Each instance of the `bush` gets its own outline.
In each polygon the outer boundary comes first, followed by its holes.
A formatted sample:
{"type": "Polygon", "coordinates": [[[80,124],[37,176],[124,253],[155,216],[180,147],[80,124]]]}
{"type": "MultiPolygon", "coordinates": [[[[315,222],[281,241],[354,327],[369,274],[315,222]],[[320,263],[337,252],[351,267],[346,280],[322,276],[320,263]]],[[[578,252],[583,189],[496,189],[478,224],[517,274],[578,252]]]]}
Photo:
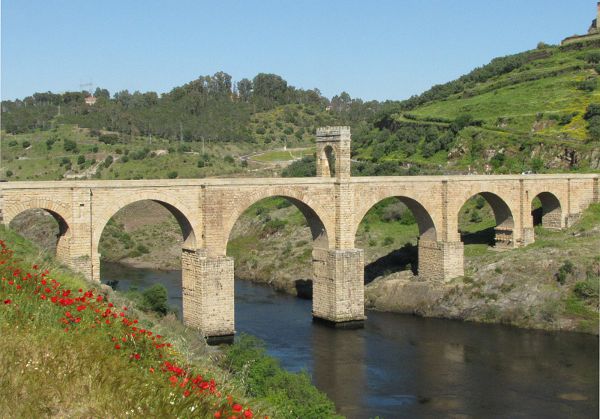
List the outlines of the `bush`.
{"type": "Polygon", "coordinates": [[[235,164],[235,159],[230,155],[226,155],[224,158],[224,162],[230,164],[235,164]]]}
{"type": "Polygon", "coordinates": [[[257,338],[246,335],[242,335],[237,343],[226,350],[226,355],[222,361],[222,365],[240,377],[249,390],[250,396],[263,399],[276,408],[281,417],[298,418],[337,418],[334,405],[325,395],[313,386],[307,373],[291,373],[284,370],[280,367],[278,361],[267,355],[265,344],[257,338]]]}
{"type": "Polygon", "coordinates": [[[572,262],[568,260],[567,259],[559,269],[555,276],[556,276],[557,283],[558,281],[562,286],[566,281],[567,277],[574,272],[574,266],[572,262]]]}
{"type": "Polygon", "coordinates": [[[161,284],[156,284],[151,287],[147,289],[142,293],[142,297],[141,308],[147,311],[152,311],[162,315],[166,315],[169,311],[169,307],[167,303],[168,299],[167,294],[167,289],[161,284]]]}
{"type": "Polygon", "coordinates": [[[473,210],[470,217],[470,222],[474,223],[478,223],[482,221],[482,218],[480,214],[477,210],[473,210]]]}
{"type": "Polygon", "coordinates": [[[141,254],[146,254],[150,253],[149,249],[144,245],[143,244],[139,244],[136,248],[137,251],[141,254]]]}
{"type": "Polygon", "coordinates": [[[18,144],[19,143],[15,140],[12,140],[8,142],[8,145],[11,147],[17,146],[18,144]]]}
{"type": "Polygon", "coordinates": [[[72,140],[66,139],[65,139],[63,143],[63,147],[65,151],[70,152],[77,153],[78,151],[76,142],[72,140]]]}
{"type": "Polygon", "coordinates": [[[6,176],[8,177],[12,177],[13,176],[13,172],[11,170],[7,170],[6,172],[6,176]]]}
{"type": "Polygon", "coordinates": [[[168,173],[167,176],[170,179],[174,179],[178,177],[178,172],[176,171],[172,171],[168,173]]]}
{"type": "Polygon", "coordinates": [[[597,280],[591,279],[586,281],[580,281],[575,284],[573,291],[578,298],[582,299],[599,299],[599,281],[597,280]]]}
{"type": "Polygon", "coordinates": [[[106,167],[109,167],[113,162],[113,157],[110,155],[109,155],[105,158],[104,162],[104,166],[106,167]]]}
{"type": "Polygon", "coordinates": [[[263,228],[263,237],[266,236],[274,234],[281,230],[287,225],[287,221],[279,219],[272,219],[266,223],[263,228]]]}
{"type": "Polygon", "coordinates": [[[593,92],[596,88],[596,80],[597,79],[593,78],[592,79],[588,79],[577,83],[577,89],[588,92],[593,92]]]}
{"type": "Polygon", "coordinates": [[[394,238],[389,236],[386,236],[383,241],[383,246],[387,246],[393,244],[394,242],[394,238]]]}
{"type": "Polygon", "coordinates": [[[77,159],[77,164],[80,165],[84,164],[85,162],[85,157],[83,155],[79,155],[77,159]]]}
{"type": "Polygon", "coordinates": [[[31,146],[31,143],[29,141],[25,140],[24,142],[23,140],[22,146],[23,148],[27,148],[31,146]]]}

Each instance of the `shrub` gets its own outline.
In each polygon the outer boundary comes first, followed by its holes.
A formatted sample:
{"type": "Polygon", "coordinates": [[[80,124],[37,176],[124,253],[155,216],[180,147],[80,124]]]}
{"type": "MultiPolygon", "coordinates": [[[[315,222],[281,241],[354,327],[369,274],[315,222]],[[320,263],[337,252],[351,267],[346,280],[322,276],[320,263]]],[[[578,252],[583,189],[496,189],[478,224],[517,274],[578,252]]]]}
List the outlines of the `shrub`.
{"type": "Polygon", "coordinates": [[[26,140],[22,142],[22,146],[23,148],[27,148],[31,146],[31,143],[28,141],[26,140]]]}
{"type": "Polygon", "coordinates": [[[66,139],[65,139],[63,143],[63,147],[65,151],[70,152],[77,153],[78,151],[76,142],[72,140],[66,139]]]}
{"type": "Polygon", "coordinates": [[[562,285],[565,283],[568,275],[573,273],[574,271],[574,266],[571,261],[567,260],[559,267],[559,269],[555,276],[556,276],[557,283],[558,282],[562,285]]]}
{"type": "Polygon", "coordinates": [[[394,238],[389,236],[386,236],[383,241],[383,246],[387,246],[393,244],[394,242],[394,238]]]}
{"type": "Polygon", "coordinates": [[[83,155],[79,155],[77,159],[77,164],[80,165],[84,164],[85,162],[85,157],[83,155]]]}
{"type": "Polygon", "coordinates": [[[596,88],[596,80],[595,78],[591,78],[577,83],[577,89],[588,92],[593,92],[596,88]]]}
{"type": "Polygon", "coordinates": [[[251,396],[266,400],[281,413],[281,417],[300,418],[336,418],[335,406],[324,394],[311,385],[311,381],[308,373],[291,373],[284,370],[280,367],[278,361],[266,355],[266,348],[264,343],[256,338],[246,335],[242,335],[237,343],[226,350],[226,355],[222,361],[222,365],[228,368],[233,372],[242,376],[243,382],[248,383],[247,387],[251,396]]]}
{"type": "Polygon", "coordinates": [[[577,282],[574,287],[573,290],[576,296],[582,299],[591,299],[593,298],[598,299],[599,295],[599,280],[589,279],[591,280],[577,282]]]}
{"type": "Polygon", "coordinates": [[[137,251],[141,254],[146,254],[150,253],[149,249],[144,245],[143,244],[139,244],[136,248],[137,251]]]}
{"type": "Polygon", "coordinates": [[[274,234],[281,230],[286,226],[287,222],[287,221],[275,218],[270,220],[264,225],[263,230],[263,235],[265,236],[274,234]]]}
{"type": "Polygon", "coordinates": [[[105,158],[104,162],[104,166],[106,167],[109,167],[113,162],[113,157],[110,155],[109,155],[105,158]]]}
{"type": "Polygon", "coordinates": [[[8,177],[12,177],[13,176],[13,172],[11,170],[7,170],[6,172],[6,176],[8,177]]]}
{"type": "Polygon", "coordinates": [[[230,155],[226,155],[224,158],[224,162],[225,162],[229,164],[235,164],[235,162],[234,158],[230,155]]]}
{"type": "Polygon", "coordinates": [[[18,144],[19,143],[15,140],[12,140],[8,142],[8,145],[11,147],[17,146],[18,144]]]}
{"type": "Polygon", "coordinates": [[[482,218],[480,214],[477,210],[473,210],[470,217],[470,222],[474,223],[478,223],[482,221],[482,218]]]}
{"type": "Polygon", "coordinates": [[[172,171],[168,173],[167,176],[170,179],[174,179],[178,177],[178,172],[176,171],[172,171]]]}
{"type": "Polygon", "coordinates": [[[167,303],[168,300],[166,288],[161,284],[156,284],[151,287],[145,290],[142,294],[142,298],[141,309],[148,311],[152,311],[162,315],[166,315],[169,310],[169,307],[167,303]]]}

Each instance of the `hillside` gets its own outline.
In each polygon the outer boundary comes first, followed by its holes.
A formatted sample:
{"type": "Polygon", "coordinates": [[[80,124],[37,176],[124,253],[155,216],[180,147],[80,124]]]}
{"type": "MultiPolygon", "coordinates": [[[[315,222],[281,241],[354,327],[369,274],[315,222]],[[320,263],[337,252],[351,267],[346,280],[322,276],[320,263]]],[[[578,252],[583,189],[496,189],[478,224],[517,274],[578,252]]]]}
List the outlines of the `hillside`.
{"type": "Polygon", "coordinates": [[[283,167],[296,160],[287,175],[307,175],[313,172],[307,166],[313,164],[309,156],[304,163],[295,155],[284,152],[288,148],[304,149],[310,157],[316,127],[328,125],[351,125],[353,136],[354,175],[489,172],[493,173],[583,171],[600,170],[600,95],[597,84],[600,67],[600,40],[559,46],[540,44],[537,49],[495,59],[463,76],[404,101],[366,102],[343,93],[328,100],[316,90],[297,90],[276,74],[261,74],[233,85],[230,76],[222,72],[200,78],[160,96],[154,92],[116,92],[111,98],[105,89],[96,89],[97,102],[91,106],[84,103],[87,92],[37,93],[22,100],[2,102],[2,153],[6,176],[13,180],[34,179],[89,178],[118,179],[221,176],[269,176],[280,173],[283,167]],[[250,157],[260,151],[275,152],[265,161],[257,160],[250,157]]]}
{"type": "Polygon", "coordinates": [[[119,293],[97,283],[91,283],[61,266],[53,258],[9,229],[0,228],[0,332],[3,337],[0,343],[0,354],[5,368],[0,372],[0,385],[4,393],[0,400],[0,409],[14,417],[122,417],[129,416],[188,417],[193,413],[194,417],[313,417],[338,418],[333,403],[312,385],[307,373],[289,373],[280,368],[278,362],[266,355],[264,346],[255,339],[243,335],[235,345],[219,348],[209,347],[198,333],[188,329],[172,314],[163,315],[160,290],[151,296],[119,293]]]}
{"type": "Polygon", "coordinates": [[[376,128],[368,132],[367,139],[356,145],[358,159],[381,161],[394,160],[418,164],[440,164],[451,170],[476,170],[484,174],[486,162],[490,164],[488,171],[499,173],[533,171],[596,170],[600,169],[600,123],[589,110],[600,102],[600,93],[597,89],[600,55],[600,41],[596,41],[562,47],[540,45],[538,49],[495,59],[488,64],[454,81],[434,87],[421,95],[400,103],[381,113],[374,122],[376,128]]]}

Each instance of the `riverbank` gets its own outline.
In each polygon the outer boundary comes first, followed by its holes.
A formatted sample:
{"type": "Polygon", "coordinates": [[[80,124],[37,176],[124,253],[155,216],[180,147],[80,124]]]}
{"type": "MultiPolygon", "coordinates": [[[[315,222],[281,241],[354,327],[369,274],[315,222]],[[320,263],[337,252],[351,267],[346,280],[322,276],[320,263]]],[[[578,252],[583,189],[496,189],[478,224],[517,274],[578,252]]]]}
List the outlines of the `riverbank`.
{"type": "Polygon", "coordinates": [[[500,323],[526,328],[572,331],[598,334],[598,289],[600,278],[600,205],[596,204],[590,207],[576,225],[564,231],[551,231],[536,228],[536,242],[526,247],[497,253],[486,249],[471,249],[471,253],[466,259],[466,276],[442,284],[422,281],[407,271],[377,278],[365,287],[366,306],[375,310],[414,314],[426,317],[434,317],[490,323],[500,323]]]}
{"type": "Polygon", "coordinates": [[[0,386],[7,397],[0,398],[0,411],[11,412],[15,417],[70,416],[141,417],[149,415],[164,417],[186,417],[193,413],[197,417],[290,417],[318,417],[338,418],[333,403],[312,385],[306,374],[292,374],[281,369],[277,361],[265,354],[264,347],[254,339],[241,338],[236,344],[226,348],[209,347],[197,332],[186,327],[173,315],[161,316],[141,309],[125,295],[88,281],[61,266],[50,256],[8,229],[0,228],[0,334],[4,337],[0,343],[0,355],[5,367],[0,374],[0,386]],[[251,363],[262,368],[248,368],[251,363]]]}

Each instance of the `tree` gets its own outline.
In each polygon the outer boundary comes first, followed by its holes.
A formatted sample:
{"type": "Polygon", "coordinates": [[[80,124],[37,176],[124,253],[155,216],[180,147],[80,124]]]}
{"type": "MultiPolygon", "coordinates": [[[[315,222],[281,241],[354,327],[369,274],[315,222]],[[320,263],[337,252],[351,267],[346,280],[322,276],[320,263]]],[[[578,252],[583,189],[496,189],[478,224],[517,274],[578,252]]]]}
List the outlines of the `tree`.
{"type": "Polygon", "coordinates": [[[240,80],[237,84],[237,88],[239,97],[241,101],[247,102],[251,99],[253,88],[252,81],[246,78],[240,80]]]}

